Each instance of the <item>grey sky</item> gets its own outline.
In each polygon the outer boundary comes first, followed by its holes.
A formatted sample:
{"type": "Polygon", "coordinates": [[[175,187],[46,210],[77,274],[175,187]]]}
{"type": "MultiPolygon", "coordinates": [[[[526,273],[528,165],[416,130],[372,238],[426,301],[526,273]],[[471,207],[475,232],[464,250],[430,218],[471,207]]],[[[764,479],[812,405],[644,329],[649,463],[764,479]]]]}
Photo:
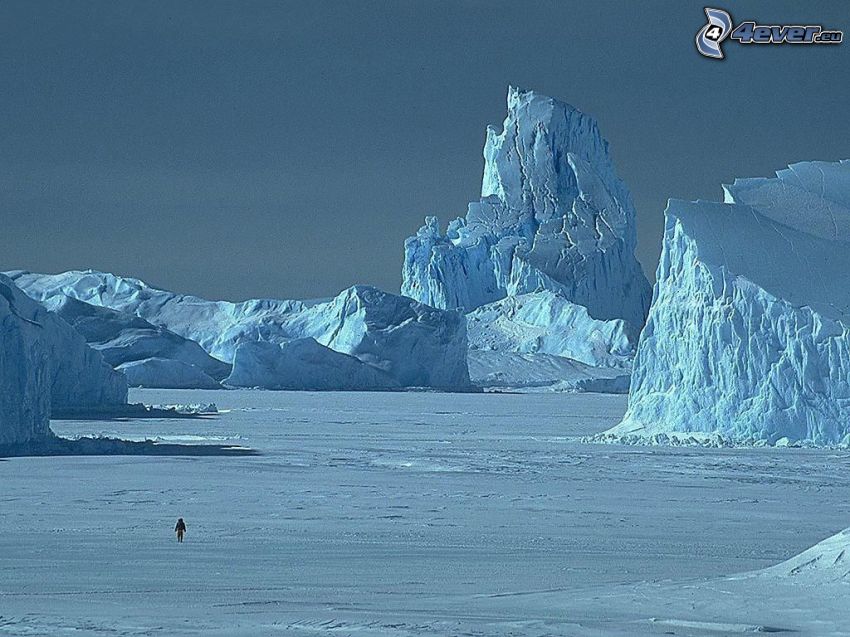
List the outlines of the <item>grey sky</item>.
{"type": "MultiPolygon", "coordinates": [[[[663,210],[667,197],[719,199],[721,183],[738,176],[764,176],[794,160],[850,158],[850,42],[834,47],[726,45],[727,61],[702,59],[694,50],[694,34],[704,23],[703,2],[228,2],[4,2],[0,3],[0,267],[50,271],[89,267],[137,276],[161,287],[218,298],[327,296],[358,282],[398,291],[404,238],[416,230],[426,214],[438,214],[442,222],[461,214],[479,193],[485,125],[503,121],[507,84],[531,88],[569,102],[596,117],[611,146],[619,174],[630,186],[638,211],[639,258],[651,276],[659,252],[663,210]]],[[[844,2],[712,2],[729,10],[737,21],[750,17],[764,23],[819,23],[850,32],[850,15],[844,2]]]]}

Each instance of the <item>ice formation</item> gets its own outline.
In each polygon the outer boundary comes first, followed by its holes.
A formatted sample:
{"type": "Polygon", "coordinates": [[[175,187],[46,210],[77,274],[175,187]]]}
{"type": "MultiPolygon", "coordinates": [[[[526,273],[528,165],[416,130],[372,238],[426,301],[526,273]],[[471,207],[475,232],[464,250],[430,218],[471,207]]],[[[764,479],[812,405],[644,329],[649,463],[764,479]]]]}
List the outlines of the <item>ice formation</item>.
{"type": "Polygon", "coordinates": [[[230,366],[206,353],[198,344],[134,315],[86,303],[64,295],[57,295],[44,301],[43,305],[49,310],[54,312],[82,334],[88,344],[102,354],[106,362],[127,375],[129,385],[134,386],[165,388],[214,388],[230,373],[230,366]]]}
{"type": "Polygon", "coordinates": [[[435,217],[428,217],[424,226],[405,242],[402,294],[439,308],[463,308],[468,314],[471,353],[477,372],[472,374],[477,384],[511,378],[521,386],[536,386],[548,379],[551,385],[574,388],[575,370],[587,365],[604,367],[594,377],[622,376],[629,365],[650,302],[650,287],[634,255],[636,239],[634,209],[628,189],[616,175],[607,147],[594,119],[569,105],[530,91],[508,88],[508,112],[501,133],[488,126],[484,154],[485,164],[480,201],[469,204],[467,215],[450,222],[444,235],[435,217]],[[542,370],[535,370],[531,360],[536,358],[542,370]]]}
{"type": "Polygon", "coordinates": [[[152,357],[134,360],[119,364],[116,369],[126,376],[128,385],[132,387],[140,387],[178,389],[221,389],[220,383],[205,373],[198,367],[177,359],[152,357]]]}
{"type": "Polygon", "coordinates": [[[91,410],[112,407],[126,403],[127,386],[123,377],[106,364],[101,355],[87,346],[83,338],[65,322],[33,301],[17,288],[7,277],[0,275],[0,320],[2,324],[2,337],[0,341],[0,445],[35,442],[50,436],[49,421],[51,413],[66,410],[91,410]]]}
{"type": "Polygon", "coordinates": [[[606,142],[602,137],[594,119],[569,105],[530,91],[508,88],[508,114],[501,133],[488,126],[484,152],[485,164],[480,201],[469,204],[467,215],[451,222],[443,235],[435,217],[429,217],[417,234],[406,241],[402,293],[434,307],[473,309],[508,296],[548,290],[577,305],[584,306],[594,320],[624,319],[635,338],[644,321],[650,298],[650,288],[634,255],[636,239],[634,208],[628,190],[615,173],[606,142]]]}
{"type": "Polygon", "coordinates": [[[811,162],[796,164],[772,178],[739,180],[725,188],[725,203],[669,201],[653,303],[635,360],[628,410],[623,422],[610,432],[613,437],[637,439],[675,432],[711,434],[742,443],[841,445],[850,443],[850,295],[844,286],[850,263],[850,162],[811,162]]]}
{"type": "Polygon", "coordinates": [[[238,387],[258,387],[268,389],[307,390],[320,390],[332,387],[337,390],[369,390],[398,388],[399,384],[389,375],[351,355],[340,353],[322,345],[312,338],[301,338],[279,344],[266,342],[244,342],[237,347],[233,362],[233,371],[225,381],[226,385],[238,387]]]}
{"type": "Polygon", "coordinates": [[[50,412],[50,371],[43,339],[45,335],[41,324],[36,320],[40,314],[37,306],[28,299],[21,302],[23,295],[4,277],[0,276],[0,327],[2,334],[0,341],[0,445],[23,443],[50,436],[49,422],[50,412]]]}
{"type": "Polygon", "coordinates": [[[139,317],[197,343],[211,355],[225,362],[232,361],[240,343],[263,341],[277,344],[308,337],[337,352],[350,355],[388,375],[400,386],[465,389],[470,386],[466,358],[467,340],[464,316],[458,311],[436,309],[404,297],[386,293],[368,286],[353,286],[329,301],[317,302],[261,299],[242,302],[211,301],[154,288],[138,280],[95,271],[74,271],[56,275],[44,275],[21,272],[10,273],[17,284],[35,299],[45,302],[58,296],[65,296],[139,317]]]}
{"type": "Polygon", "coordinates": [[[516,352],[526,354],[539,353],[568,358],[586,365],[628,369],[636,351],[627,324],[622,319],[600,320],[591,318],[585,307],[570,302],[560,295],[549,290],[536,293],[509,297],[480,307],[467,314],[467,329],[470,350],[516,352]]]}
{"type": "Polygon", "coordinates": [[[612,393],[623,394],[628,392],[630,379],[629,370],[590,366],[565,357],[542,353],[525,353],[505,351],[470,350],[468,363],[470,376],[473,383],[488,390],[505,390],[612,393]]]}

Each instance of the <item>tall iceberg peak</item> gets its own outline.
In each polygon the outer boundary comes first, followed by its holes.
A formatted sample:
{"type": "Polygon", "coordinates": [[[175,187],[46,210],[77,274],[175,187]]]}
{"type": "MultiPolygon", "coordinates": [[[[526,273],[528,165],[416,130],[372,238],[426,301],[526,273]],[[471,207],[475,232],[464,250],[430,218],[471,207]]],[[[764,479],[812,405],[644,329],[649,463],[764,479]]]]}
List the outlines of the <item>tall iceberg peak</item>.
{"type": "Polygon", "coordinates": [[[508,89],[508,112],[501,133],[488,126],[484,152],[485,164],[480,201],[470,203],[466,217],[452,221],[443,235],[434,217],[405,243],[402,294],[436,307],[473,309],[501,298],[543,290],[555,291],[567,300],[585,307],[595,320],[624,319],[636,335],[644,321],[650,298],[650,287],[635,258],[635,212],[629,192],[614,170],[606,143],[594,119],[571,106],[529,90],[508,89]]]}
{"type": "Polygon", "coordinates": [[[843,283],[850,268],[847,236],[834,231],[845,223],[850,182],[850,164],[813,162],[795,165],[771,179],[739,180],[726,188],[725,203],[670,201],[667,210],[662,254],[657,273],[654,299],[635,359],[628,409],[624,421],[609,433],[617,438],[715,434],[732,441],[829,445],[850,443],[850,294],[843,283]]]}

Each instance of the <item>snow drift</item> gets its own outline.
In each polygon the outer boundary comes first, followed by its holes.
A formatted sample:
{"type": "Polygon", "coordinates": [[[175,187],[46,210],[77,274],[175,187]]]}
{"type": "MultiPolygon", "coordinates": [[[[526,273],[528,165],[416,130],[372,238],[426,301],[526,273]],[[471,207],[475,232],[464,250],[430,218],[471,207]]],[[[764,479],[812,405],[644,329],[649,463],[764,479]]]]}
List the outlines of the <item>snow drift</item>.
{"type": "Polygon", "coordinates": [[[780,579],[793,580],[810,585],[821,585],[829,582],[846,580],[850,572],[850,529],[845,529],[781,563],[758,572],[758,575],[780,579]]]}
{"type": "MultiPolygon", "coordinates": [[[[267,342],[280,345],[296,339],[311,338],[331,350],[352,356],[388,376],[398,387],[430,387],[448,389],[466,389],[470,387],[466,358],[467,340],[464,316],[458,311],[436,309],[407,298],[387,293],[368,286],[353,286],[329,301],[319,302],[262,299],[242,302],[210,301],[195,296],[181,295],[151,287],[139,280],[95,271],[74,271],[56,275],[15,272],[10,274],[27,294],[42,302],[64,296],[136,316],[198,344],[212,356],[224,362],[232,362],[241,343],[267,342]]],[[[296,360],[282,351],[281,356],[290,363],[296,360]]],[[[273,350],[266,350],[263,364],[267,371],[267,358],[273,350]]],[[[243,358],[240,374],[244,374],[248,358],[243,358]]],[[[324,389],[336,389],[330,377],[324,389]]]]}
{"type": "Polygon", "coordinates": [[[666,213],[665,231],[653,302],[635,360],[628,411],[622,423],[610,431],[610,436],[639,438],[673,432],[716,434],[735,442],[800,443],[828,445],[850,444],[850,296],[844,284],[850,263],[850,162],[832,163],[813,162],[794,165],[771,179],[740,180],[726,187],[726,204],[670,200],[666,213]]]}
{"type": "Polygon", "coordinates": [[[47,311],[19,290],[7,277],[0,275],[0,321],[3,325],[0,340],[0,445],[36,442],[50,437],[49,420],[51,413],[67,410],[97,410],[126,404],[127,386],[123,376],[112,369],[97,352],[88,347],[82,337],[59,317],[47,311]]]}

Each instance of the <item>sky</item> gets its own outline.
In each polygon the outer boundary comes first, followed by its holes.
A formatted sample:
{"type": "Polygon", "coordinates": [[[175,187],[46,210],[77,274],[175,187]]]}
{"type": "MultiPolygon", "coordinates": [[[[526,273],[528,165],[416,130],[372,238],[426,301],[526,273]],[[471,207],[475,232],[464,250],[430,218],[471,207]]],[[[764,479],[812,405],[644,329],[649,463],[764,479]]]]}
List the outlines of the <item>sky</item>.
{"type": "MultiPolygon", "coordinates": [[[[744,46],[726,42],[723,62],[698,55],[693,38],[705,22],[702,2],[383,1],[40,2],[0,2],[0,268],[47,272],[91,268],[137,277],[159,287],[220,299],[326,297],[358,282],[398,291],[405,238],[415,232],[426,215],[438,215],[443,223],[465,213],[467,202],[479,198],[485,125],[503,122],[507,85],[529,88],[571,103],[596,117],[637,208],[638,257],[650,279],[657,265],[666,199],[721,199],[720,185],[737,177],[765,176],[793,161],[850,159],[850,42],[835,46],[744,46]]],[[[843,2],[715,2],[711,6],[728,9],[735,20],[752,19],[765,24],[818,24],[850,32],[850,13],[843,2]]]]}

